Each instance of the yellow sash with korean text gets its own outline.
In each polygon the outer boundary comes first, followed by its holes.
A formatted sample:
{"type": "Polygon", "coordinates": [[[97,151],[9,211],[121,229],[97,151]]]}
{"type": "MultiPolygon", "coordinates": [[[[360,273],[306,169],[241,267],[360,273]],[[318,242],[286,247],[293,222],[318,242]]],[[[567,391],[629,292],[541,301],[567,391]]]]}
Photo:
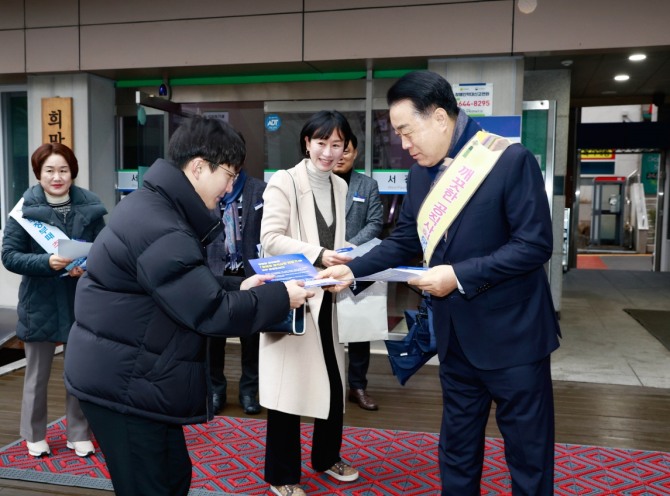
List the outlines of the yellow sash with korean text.
{"type": "Polygon", "coordinates": [[[447,232],[449,227],[490,172],[505,149],[511,144],[507,139],[480,130],[461,150],[451,162],[445,160],[446,169],[438,178],[421,205],[417,218],[417,230],[422,246],[424,254],[424,264],[428,265],[435,249],[439,242],[447,232]]]}

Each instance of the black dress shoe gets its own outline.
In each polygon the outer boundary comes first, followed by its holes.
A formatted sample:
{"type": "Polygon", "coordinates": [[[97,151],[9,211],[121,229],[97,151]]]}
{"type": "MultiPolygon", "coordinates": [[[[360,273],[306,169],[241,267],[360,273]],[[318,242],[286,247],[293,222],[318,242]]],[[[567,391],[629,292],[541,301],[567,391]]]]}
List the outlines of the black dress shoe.
{"type": "Polygon", "coordinates": [[[365,410],[375,411],[378,410],[378,406],[371,397],[367,395],[365,389],[355,389],[351,388],[348,397],[350,401],[359,405],[359,407],[365,410]]]}
{"type": "Polygon", "coordinates": [[[226,404],[227,400],[225,394],[213,393],[212,397],[213,401],[213,407],[214,415],[218,415],[223,409],[226,404]]]}
{"type": "Polygon", "coordinates": [[[244,413],[251,415],[257,414],[261,412],[261,406],[255,398],[251,396],[241,396],[240,399],[240,403],[243,409],[244,413]]]}

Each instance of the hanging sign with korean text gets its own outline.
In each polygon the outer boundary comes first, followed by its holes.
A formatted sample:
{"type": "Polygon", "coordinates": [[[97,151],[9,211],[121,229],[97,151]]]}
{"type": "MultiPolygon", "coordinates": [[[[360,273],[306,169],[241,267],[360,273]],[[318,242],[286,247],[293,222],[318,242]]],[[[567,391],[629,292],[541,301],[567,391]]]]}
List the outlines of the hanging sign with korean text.
{"type": "Polygon", "coordinates": [[[56,97],[51,98],[42,98],[42,112],[41,116],[42,124],[42,143],[61,143],[74,150],[72,110],[73,100],[71,97],[66,98],[56,97]]]}

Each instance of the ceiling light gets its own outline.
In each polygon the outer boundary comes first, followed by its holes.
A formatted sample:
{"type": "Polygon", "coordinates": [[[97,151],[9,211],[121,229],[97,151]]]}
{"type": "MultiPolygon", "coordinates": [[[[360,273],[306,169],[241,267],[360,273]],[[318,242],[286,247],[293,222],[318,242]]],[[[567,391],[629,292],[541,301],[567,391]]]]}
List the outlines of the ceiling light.
{"type": "Polygon", "coordinates": [[[517,4],[520,11],[525,14],[529,14],[533,12],[534,12],[537,7],[537,0],[518,0],[517,4]]]}
{"type": "Polygon", "coordinates": [[[646,55],[642,53],[637,53],[629,56],[629,60],[632,61],[641,61],[646,59],[646,55]]]}
{"type": "Polygon", "coordinates": [[[614,80],[622,82],[622,81],[626,81],[630,79],[630,76],[626,74],[619,74],[614,77],[614,80]]]}

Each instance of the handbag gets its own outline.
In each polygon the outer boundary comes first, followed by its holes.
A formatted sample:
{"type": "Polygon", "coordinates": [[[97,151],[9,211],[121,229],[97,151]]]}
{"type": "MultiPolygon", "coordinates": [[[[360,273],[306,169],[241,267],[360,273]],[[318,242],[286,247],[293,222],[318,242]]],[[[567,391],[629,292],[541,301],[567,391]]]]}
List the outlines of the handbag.
{"type": "MultiPolygon", "coordinates": [[[[303,335],[305,332],[305,315],[307,302],[298,308],[289,310],[284,319],[261,330],[260,332],[267,333],[273,333],[293,335],[303,335]]],[[[264,250],[261,245],[259,252],[260,257],[264,258],[264,250]]],[[[297,191],[292,176],[287,172],[293,181],[294,191],[297,199],[297,191]]],[[[298,218],[298,232],[300,232],[299,221],[299,215],[298,218]]]]}
{"type": "Polygon", "coordinates": [[[337,294],[336,307],[337,323],[340,343],[365,342],[388,339],[387,296],[387,283],[379,281],[355,295],[349,287],[337,294]]]}
{"type": "Polygon", "coordinates": [[[433,315],[430,296],[424,296],[417,310],[405,310],[404,314],[408,328],[408,334],[401,340],[389,340],[385,342],[392,371],[402,385],[435,355],[437,354],[437,348],[433,322],[433,315]]]}

